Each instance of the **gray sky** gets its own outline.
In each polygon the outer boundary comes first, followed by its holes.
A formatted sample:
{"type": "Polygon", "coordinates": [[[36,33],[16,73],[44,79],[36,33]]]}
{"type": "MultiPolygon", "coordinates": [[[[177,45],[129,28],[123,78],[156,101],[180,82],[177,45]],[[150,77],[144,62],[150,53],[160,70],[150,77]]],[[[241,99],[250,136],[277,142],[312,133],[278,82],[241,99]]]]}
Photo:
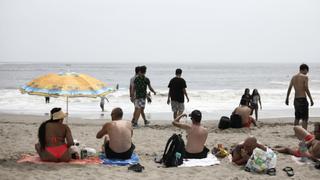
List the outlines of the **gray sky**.
{"type": "Polygon", "coordinates": [[[0,62],[121,62],[170,62],[174,63],[191,62],[238,62],[242,61],[251,62],[320,62],[320,0],[314,0],[176,0],[118,0],[114,1],[100,0],[0,0],[0,62]]]}

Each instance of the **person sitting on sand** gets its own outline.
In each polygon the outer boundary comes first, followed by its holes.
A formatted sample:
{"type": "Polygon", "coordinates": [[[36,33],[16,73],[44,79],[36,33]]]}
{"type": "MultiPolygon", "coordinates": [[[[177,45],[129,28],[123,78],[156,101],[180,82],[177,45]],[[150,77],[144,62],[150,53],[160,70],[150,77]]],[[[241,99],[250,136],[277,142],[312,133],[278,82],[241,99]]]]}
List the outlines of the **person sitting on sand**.
{"type": "Polygon", "coordinates": [[[100,139],[101,138],[105,136],[104,149],[106,157],[110,159],[130,159],[135,148],[135,146],[132,142],[132,139],[133,131],[131,123],[128,121],[122,120],[123,114],[123,112],[121,108],[114,108],[111,113],[111,117],[112,121],[104,124],[101,130],[97,133],[96,138],[100,139]]]}
{"type": "Polygon", "coordinates": [[[255,137],[248,137],[244,142],[239,144],[233,149],[231,153],[232,157],[232,162],[233,162],[238,165],[245,165],[249,159],[252,154],[254,149],[257,148],[259,148],[265,151],[268,149],[263,145],[259,143],[255,137]]]}
{"type": "Polygon", "coordinates": [[[181,123],[179,122],[182,117],[188,117],[185,113],[177,117],[172,123],[175,126],[182,129],[186,130],[187,134],[187,143],[185,149],[185,157],[183,158],[193,158],[195,159],[206,158],[209,151],[209,149],[204,145],[206,141],[208,134],[208,133],[207,129],[202,126],[200,124],[202,116],[201,112],[198,110],[194,110],[189,116],[190,116],[192,121],[192,125],[181,123]]]}
{"type": "Polygon", "coordinates": [[[242,123],[242,127],[250,127],[251,123],[253,123],[256,127],[256,122],[251,116],[252,109],[251,109],[246,105],[247,101],[245,99],[241,99],[240,104],[240,106],[235,109],[232,114],[236,114],[240,116],[241,118],[242,123]]]}
{"type": "Polygon", "coordinates": [[[38,153],[42,161],[61,162],[66,162],[70,161],[71,157],[70,147],[74,144],[72,135],[69,127],[65,124],[63,124],[63,121],[66,116],[66,114],[62,112],[61,108],[53,108],[51,111],[51,119],[44,122],[40,125],[38,133],[39,143],[35,144],[35,148],[38,153]]]}
{"type": "Polygon", "coordinates": [[[276,146],[274,149],[274,150],[279,152],[280,153],[289,154],[293,155],[297,157],[305,157],[309,158],[313,160],[320,158],[320,141],[316,139],[314,135],[310,133],[306,130],[303,128],[298,126],[294,126],[293,130],[294,128],[295,135],[300,141],[304,141],[305,144],[307,148],[307,151],[305,152],[301,152],[298,147],[296,148],[292,148],[280,146],[276,146]]]}

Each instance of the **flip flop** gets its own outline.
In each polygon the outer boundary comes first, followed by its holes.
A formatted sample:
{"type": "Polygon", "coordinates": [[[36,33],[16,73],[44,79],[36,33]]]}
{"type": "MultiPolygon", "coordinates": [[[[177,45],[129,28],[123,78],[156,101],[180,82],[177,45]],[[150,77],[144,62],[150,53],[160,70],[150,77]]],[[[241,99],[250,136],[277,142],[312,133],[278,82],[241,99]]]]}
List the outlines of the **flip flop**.
{"type": "Polygon", "coordinates": [[[282,170],[286,172],[289,177],[294,176],[294,172],[292,167],[286,167],[282,170]]]}
{"type": "Polygon", "coordinates": [[[320,169],[320,161],[317,161],[315,165],[316,170],[317,169],[320,169]]]}
{"type": "Polygon", "coordinates": [[[142,172],[144,170],[144,166],[142,166],[142,165],[138,163],[139,164],[130,165],[128,168],[128,170],[132,170],[136,172],[142,172]]]}
{"type": "Polygon", "coordinates": [[[266,174],[270,175],[271,176],[275,176],[276,174],[276,169],[275,168],[271,168],[267,170],[266,174]]]}

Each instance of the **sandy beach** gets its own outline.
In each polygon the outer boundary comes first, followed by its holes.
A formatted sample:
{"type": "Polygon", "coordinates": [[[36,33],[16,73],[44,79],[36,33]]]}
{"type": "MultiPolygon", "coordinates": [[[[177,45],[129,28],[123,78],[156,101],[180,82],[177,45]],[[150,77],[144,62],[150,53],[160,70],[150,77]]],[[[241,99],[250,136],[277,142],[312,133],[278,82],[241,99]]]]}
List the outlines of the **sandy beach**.
{"type": "MultiPolygon", "coordinates": [[[[136,151],[140,157],[140,162],[145,168],[142,174],[128,171],[127,167],[112,167],[104,165],[81,165],[59,164],[46,164],[42,165],[27,163],[20,164],[16,162],[21,156],[21,154],[35,154],[34,145],[37,141],[37,130],[41,122],[48,118],[43,116],[0,114],[0,142],[2,145],[0,148],[0,171],[1,179],[90,179],[197,179],[290,179],[282,169],[287,166],[293,167],[295,174],[291,179],[318,179],[320,172],[311,165],[300,165],[294,162],[289,155],[278,154],[277,171],[277,175],[272,177],[267,175],[256,174],[245,172],[242,167],[236,166],[230,162],[227,158],[222,159],[220,165],[206,167],[184,168],[164,168],[154,162],[154,158],[162,154],[167,139],[174,133],[182,133],[185,139],[185,132],[171,126],[171,121],[153,121],[151,127],[141,127],[134,130],[133,141],[136,146],[136,151]]],[[[222,131],[217,128],[217,121],[206,121],[202,123],[209,129],[209,134],[207,142],[207,147],[211,148],[219,143],[229,148],[241,141],[249,135],[253,135],[257,137],[259,141],[272,147],[276,145],[288,145],[292,144],[297,145],[298,141],[293,135],[291,118],[283,118],[279,119],[269,119],[260,121],[258,127],[247,129],[229,129],[222,131]]],[[[69,118],[69,124],[74,138],[79,140],[85,145],[96,149],[100,149],[101,141],[95,138],[96,133],[101,127],[104,121],[100,120],[89,120],[77,118],[69,118]]],[[[320,118],[311,118],[310,122],[320,122],[320,118]]],[[[310,123],[309,130],[312,130],[314,124],[310,123]]]]}

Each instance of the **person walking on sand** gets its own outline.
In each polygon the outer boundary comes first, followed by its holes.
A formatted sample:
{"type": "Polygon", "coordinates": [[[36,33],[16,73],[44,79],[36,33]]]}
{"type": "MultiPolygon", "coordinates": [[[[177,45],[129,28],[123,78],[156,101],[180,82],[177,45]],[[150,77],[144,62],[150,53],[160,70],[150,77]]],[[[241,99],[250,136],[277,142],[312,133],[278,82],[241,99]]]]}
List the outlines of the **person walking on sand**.
{"type": "MultiPolygon", "coordinates": [[[[140,69],[139,75],[136,77],[134,81],[133,92],[135,92],[135,97],[134,102],[135,106],[134,117],[133,122],[132,120],[133,127],[138,127],[138,120],[140,116],[140,114],[144,114],[145,104],[146,104],[147,90],[147,86],[150,90],[150,91],[154,93],[155,96],[156,94],[156,93],[152,87],[151,84],[150,79],[145,76],[146,72],[146,66],[141,66],[140,69]]],[[[147,125],[150,123],[148,120],[144,119],[144,124],[147,125]]]]}
{"type": "Polygon", "coordinates": [[[260,94],[259,94],[257,89],[254,89],[251,96],[251,105],[252,111],[255,111],[255,117],[257,122],[258,120],[258,111],[259,107],[260,104],[260,109],[262,109],[261,100],[260,94]],[[259,105],[257,104],[259,103],[259,105]]]}
{"type": "Polygon", "coordinates": [[[187,102],[189,102],[189,98],[187,93],[186,90],[186,81],[181,77],[182,71],[181,69],[176,69],[176,73],[175,71],[176,76],[170,80],[168,87],[169,89],[168,95],[167,104],[170,104],[170,99],[171,101],[171,106],[173,113],[173,118],[176,119],[177,117],[178,116],[182,114],[184,110],[184,96],[186,96],[187,100],[187,102]]]}
{"type": "Polygon", "coordinates": [[[241,100],[245,100],[245,105],[249,106],[251,101],[250,90],[249,88],[246,88],[243,95],[242,94],[241,100]]]}
{"type": "Polygon", "coordinates": [[[100,138],[105,137],[104,146],[103,144],[103,149],[107,158],[112,159],[130,159],[135,148],[135,146],[132,142],[133,131],[131,123],[128,121],[122,120],[123,114],[123,112],[121,108],[114,108],[111,113],[111,117],[112,121],[104,124],[101,130],[97,133],[96,138],[98,139],[102,139],[100,138]]]}
{"type": "Polygon", "coordinates": [[[291,91],[292,87],[294,87],[295,93],[294,99],[295,117],[294,125],[299,125],[300,118],[301,120],[302,118],[302,128],[307,129],[309,114],[309,104],[307,100],[306,95],[308,96],[310,100],[311,105],[312,107],[314,103],[309,90],[308,83],[308,79],[309,81],[307,74],[309,71],[309,66],[305,64],[301,64],[300,67],[299,73],[293,76],[291,80],[289,85],[285,102],[286,105],[289,105],[289,98],[291,91]]]}
{"type": "Polygon", "coordinates": [[[204,127],[201,124],[202,115],[200,111],[198,110],[194,110],[190,115],[189,113],[189,117],[191,117],[192,122],[191,126],[190,124],[181,123],[180,120],[183,117],[187,117],[187,115],[186,114],[182,114],[175,119],[172,123],[175,126],[182,129],[186,130],[187,134],[187,143],[185,149],[185,158],[193,159],[197,159],[206,158],[209,151],[209,150],[205,145],[208,135],[208,130],[204,127]]]}
{"type": "MultiPolygon", "coordinates": [[[[134,90],[134,82],[136,78],[139,74],[141,66],[140,68],[140,66],[136,66],[135,69],[135,74],[130,80],[129,92],[130,94],[130,100],[133,104],[133,106],[135,102],[135,94],[136,92],[134,90]]],[[[141,115],[144,121],[146,121],[146,119],[144,111],[140,113],[142,114],[141,115]]],[[[132,121],[131,121],[133,124],[134,120],[134,112],[133,114],[132,121]]],[[[135,110],[135,106],[134,106],[134,110],[135,110]]]]}

